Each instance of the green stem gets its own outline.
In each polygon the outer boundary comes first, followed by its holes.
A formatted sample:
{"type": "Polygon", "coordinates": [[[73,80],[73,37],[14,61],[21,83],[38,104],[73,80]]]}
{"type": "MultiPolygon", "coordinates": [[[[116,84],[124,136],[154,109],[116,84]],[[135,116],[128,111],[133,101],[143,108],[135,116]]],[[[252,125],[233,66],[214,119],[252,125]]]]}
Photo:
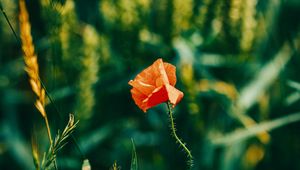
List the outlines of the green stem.
{"type": "Polygon", "coordinates": [[[172,108],[172,104],[169,102],[167,102],[168,109],[169,111],[169,115],[171,126],[172,135],[173,135],[176,140],[177,143],[179,143],[179,145],[183,148],[187,155],[189,160],[188,161],[188,165],[190,170],[193,166],[193,157],[190,150],[187,147],[177,135],[176,133],[176,129],[175,127],[173,115],[172,108]]]}

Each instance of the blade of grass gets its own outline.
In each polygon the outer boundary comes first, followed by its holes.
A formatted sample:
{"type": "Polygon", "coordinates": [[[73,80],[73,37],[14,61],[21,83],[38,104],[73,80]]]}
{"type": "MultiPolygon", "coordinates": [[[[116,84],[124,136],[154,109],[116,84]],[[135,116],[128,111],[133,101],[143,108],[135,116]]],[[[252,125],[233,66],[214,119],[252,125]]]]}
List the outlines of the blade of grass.
{"type": "Polygon", "coordinates": [[[9,19],[8,18],[8,17],[5,11],[4,10],[2,3],[2,1],[0,1],[0,9],[5,19],[9,26],[12,31],[15,38],[18,43],[21,44],[21,42],[16,33],[9,19]]]}
{"type": "Polygon", "coordinates": [[[132,138],[131,137],[132,145],[132,154],[131,165],[130,170],[138,170],[138,164],[136,151],[134,142],[132,138]]]}
{"type": "MultiPolygon", "coordinates": [[[[246,114],[249,109],[254,105],[265,91],[269,89],[269,88],[275,81],[278,77],[281,72],[292,57],[293,52],[290,46],[286,42],[275,56],[273,60],[268,63],[260,70],[252,81],[245,87],[240,91],[240,95],[236,103],[232,107],[230,111],[231,116],[232,116],[238,120],[247,128],[249,128],[256,125],[256,123],[251,117],[246,114]]],[[[260,141],[264,143],[268,143],[270,139],[269,133],[262,131],[261,133],[257,134],[260,141]]]]}
{"type": "Polygon", "coordinates": [[[299,83],[295,81],[289,80],[287,83],[287,85],[291,87],[292,88],[293,88],[298,91],[300,91],[300,83],[299,83]]]}
{"type": "Polygon", "coordinates": [[[299,121],[300,121],[300,111],[296,113],[292,114],[279,118],[270,121],[264,122],[258,124],[245,129],[235,131],[224,136],[218,138],[212,139],[212,143],[217,146],[222,146],[231,145],[237,142],[240,142],[255,136],[260,133],[267,131],[270,131],[283,126],[299,121]]]}

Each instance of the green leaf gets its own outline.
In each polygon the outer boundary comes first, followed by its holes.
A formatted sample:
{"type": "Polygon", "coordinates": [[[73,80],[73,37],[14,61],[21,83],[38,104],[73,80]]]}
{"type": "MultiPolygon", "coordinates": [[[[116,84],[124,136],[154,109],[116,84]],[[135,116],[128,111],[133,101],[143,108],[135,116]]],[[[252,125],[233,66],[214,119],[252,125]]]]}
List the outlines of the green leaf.
{"type": "Polygon", "coordinates": [[[287,83],[287,85],[294,89],[298,91],[300,91],[300,83],[295,81],[289,80],[287,83]]]}
{"type": "Polygon", "coordinates": [[[137,157],[135,146],[133,139],[131,139],[133,148],[132,149],[132,155],[131,166],[130,170],[138,170],[138,166],[137,157]]]}

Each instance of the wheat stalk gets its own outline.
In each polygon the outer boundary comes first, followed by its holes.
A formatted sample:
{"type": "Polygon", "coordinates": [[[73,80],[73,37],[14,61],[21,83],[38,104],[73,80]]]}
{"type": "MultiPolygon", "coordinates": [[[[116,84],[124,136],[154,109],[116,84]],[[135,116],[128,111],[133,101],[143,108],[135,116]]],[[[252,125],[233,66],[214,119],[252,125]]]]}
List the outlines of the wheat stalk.
{"type": "Polygon", "coordinates": [[[27,13],[26,5],[24,0],[19,0],[19,10],[20,34],[21,39],[23,54],[24,52],[25,70],[29,77],[29,81],[32,89],[35,94],[36,94],[37,98],[35,104],[36,107],[41,114],[45,121],[46,126],[49,140],[51,145],[52,143],[51,133],[50,129],[47,116],[45,109],[45,89],[42,87],[39,76],[39,68],[37,59],[37,55],[35,53],[33,42],[32,43],[31,28],[28,12],[27,13]]]}

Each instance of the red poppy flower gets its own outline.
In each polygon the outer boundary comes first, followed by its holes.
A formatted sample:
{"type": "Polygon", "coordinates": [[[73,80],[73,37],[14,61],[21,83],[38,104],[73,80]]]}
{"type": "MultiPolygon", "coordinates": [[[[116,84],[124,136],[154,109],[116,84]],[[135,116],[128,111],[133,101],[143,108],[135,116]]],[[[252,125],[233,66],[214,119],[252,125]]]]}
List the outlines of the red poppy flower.
{"type": "Polygon", "coordinates": [[[183,93],[174,87],[176,83],[176,67],[171,64],[165,62],[161,59],[157,59],[153,64],[144,70],[136,76],[134,80],[130,80],[129,83],[133,88],[131,90],[132,97],[135,102],[137,106],[145,112],[150,108],[155,106],[161,103],[169,101],[174,107],[182,99],[183,93]]]}

